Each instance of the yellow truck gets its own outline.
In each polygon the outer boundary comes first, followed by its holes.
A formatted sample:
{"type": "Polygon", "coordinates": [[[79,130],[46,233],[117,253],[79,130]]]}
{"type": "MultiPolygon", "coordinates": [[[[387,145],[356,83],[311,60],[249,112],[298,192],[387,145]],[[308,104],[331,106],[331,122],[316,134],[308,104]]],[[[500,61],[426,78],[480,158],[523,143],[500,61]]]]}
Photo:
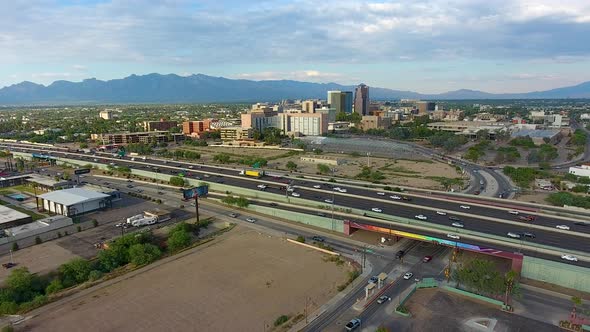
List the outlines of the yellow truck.
{"type": "Polygon", "coordinates": [[[259,178],[265,175],[263,170],[242,170],[241,172],[240,170],[240,175],[244,175],[246,176],[259,178]]]}

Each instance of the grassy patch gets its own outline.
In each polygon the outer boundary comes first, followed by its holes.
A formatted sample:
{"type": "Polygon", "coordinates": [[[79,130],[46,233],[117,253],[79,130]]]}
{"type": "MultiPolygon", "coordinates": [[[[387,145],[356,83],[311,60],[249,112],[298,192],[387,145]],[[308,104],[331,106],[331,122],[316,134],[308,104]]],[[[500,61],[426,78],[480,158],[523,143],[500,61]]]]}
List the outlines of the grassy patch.
{"type": "Polygon", "coordinates": [[[401,173],[417,174],[421,173],[420,172],[409,170],[406,168],[402,166],[395,166],[391,164],[386,164],[386,165],[380,168],[379,169],[379,170],[384,171],[389,171],[401,173]]]}
{"type": "Polygon", "coordinates": [[[420,159],[416,160],[410,159],[398,158],[397,161],[405,161],[417,163],[422,163],[433,164],[434,162],[435,161],[425,159],[423,160],[420,159]]]}
{"type": "Polygon", "coordinates": [[[439,182],[441,185],[446,186],[459,185],[463,184],[463,179],[461,178],[449,178],[437,176],[428,176],[424,178],[439,182]]]}

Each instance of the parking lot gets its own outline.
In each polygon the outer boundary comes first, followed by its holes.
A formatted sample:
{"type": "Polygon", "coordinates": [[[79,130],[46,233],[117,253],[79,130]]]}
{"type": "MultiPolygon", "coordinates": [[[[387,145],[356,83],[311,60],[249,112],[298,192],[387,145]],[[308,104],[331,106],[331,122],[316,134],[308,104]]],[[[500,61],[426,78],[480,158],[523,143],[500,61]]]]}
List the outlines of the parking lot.
{"type": "Polygon", "coordinates": [[[492,331],[497,332],[520,331],[533,331],[537,332],[554,331],[559,331],[558,327],[514,314],[503,312],[496,307],[438,289],[423,289],[415,292],[406,304],[413,317],[405,318],[398,315],[393,324],[395,331],[431,331],[435,332],[446,331],[452,332],[459,331],[492,331]]]}

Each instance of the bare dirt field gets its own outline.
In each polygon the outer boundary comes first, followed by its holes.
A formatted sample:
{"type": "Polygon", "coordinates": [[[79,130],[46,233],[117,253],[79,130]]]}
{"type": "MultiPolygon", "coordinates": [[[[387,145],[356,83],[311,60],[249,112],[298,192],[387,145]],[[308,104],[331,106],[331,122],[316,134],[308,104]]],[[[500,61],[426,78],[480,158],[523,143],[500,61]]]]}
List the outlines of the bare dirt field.
{"type": "Polygon", "coordinates": [[[400,318],[395,326],[397,331],[434,331],[438,332],[475,331],[492,331],[496,332],[521,331],[535,331],[539,332],[552,331],[559,331],[558,327],[517,315],[503,312],[496,307],[437,289],[424,289],[415,292],[406,304],[412,314],[412,318],[400,318]],[[487,322],[487,327],[474,325],[477,322],[487,322]]]}
{"type": "Polygon", "coordinates": [[[543,192],[532,192],[532,191],[525,194],[518,194],[516,198],[516,200],[520,201],[527,202],[542,204],[549,204],[546,200],[546,198],[552,193],[547,191],[543,192]]]}
{"type": "Polygon", "coordinates": [[[296,315],[304,312],[306,296],[308,299],[308,312],[312,312],[336,294],[336,287],[346,280],[347,267],[324,261],[322,255],[315,251],[287,242],[280,238],[239,227],[209,243],[191,250],[189,254],[146,268],[142,272],[97,290],[91,291],[74,300],[65,299],[49,309],[39,311],[37,316],[26,322],[19,330],[32,331],[262,331],[265,325],[272,326],[275,319],[281,315],[296,315]]]}
{"type": "MultiPolygon", "coordinates": [[[[78,256],[63,248],[55,242],[53,241],[21,249],[13,253],[13,261],[18,264],[15,268],[20,267],[26,267],[30,272],[42,274],[50,272],[56,269],[62,264],[78,256]]],[[[3,283],[6,277],[11,273],[12,269],[0,269],[0,283],[3,283]]],[[[0,257],[0,261],[3,263],[10,261],[10,255],[8,254],[0,257]]]]}

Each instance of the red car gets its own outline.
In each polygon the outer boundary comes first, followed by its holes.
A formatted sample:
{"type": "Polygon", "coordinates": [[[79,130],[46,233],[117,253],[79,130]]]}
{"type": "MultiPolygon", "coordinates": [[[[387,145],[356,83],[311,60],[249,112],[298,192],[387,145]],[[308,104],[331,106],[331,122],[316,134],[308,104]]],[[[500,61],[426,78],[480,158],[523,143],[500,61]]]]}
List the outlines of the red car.
{"type": "Polygon", "coordinates": [[[423,262],[426,263],[432,260],[432,256],[426,256],[423,258],[423,262]]]}

